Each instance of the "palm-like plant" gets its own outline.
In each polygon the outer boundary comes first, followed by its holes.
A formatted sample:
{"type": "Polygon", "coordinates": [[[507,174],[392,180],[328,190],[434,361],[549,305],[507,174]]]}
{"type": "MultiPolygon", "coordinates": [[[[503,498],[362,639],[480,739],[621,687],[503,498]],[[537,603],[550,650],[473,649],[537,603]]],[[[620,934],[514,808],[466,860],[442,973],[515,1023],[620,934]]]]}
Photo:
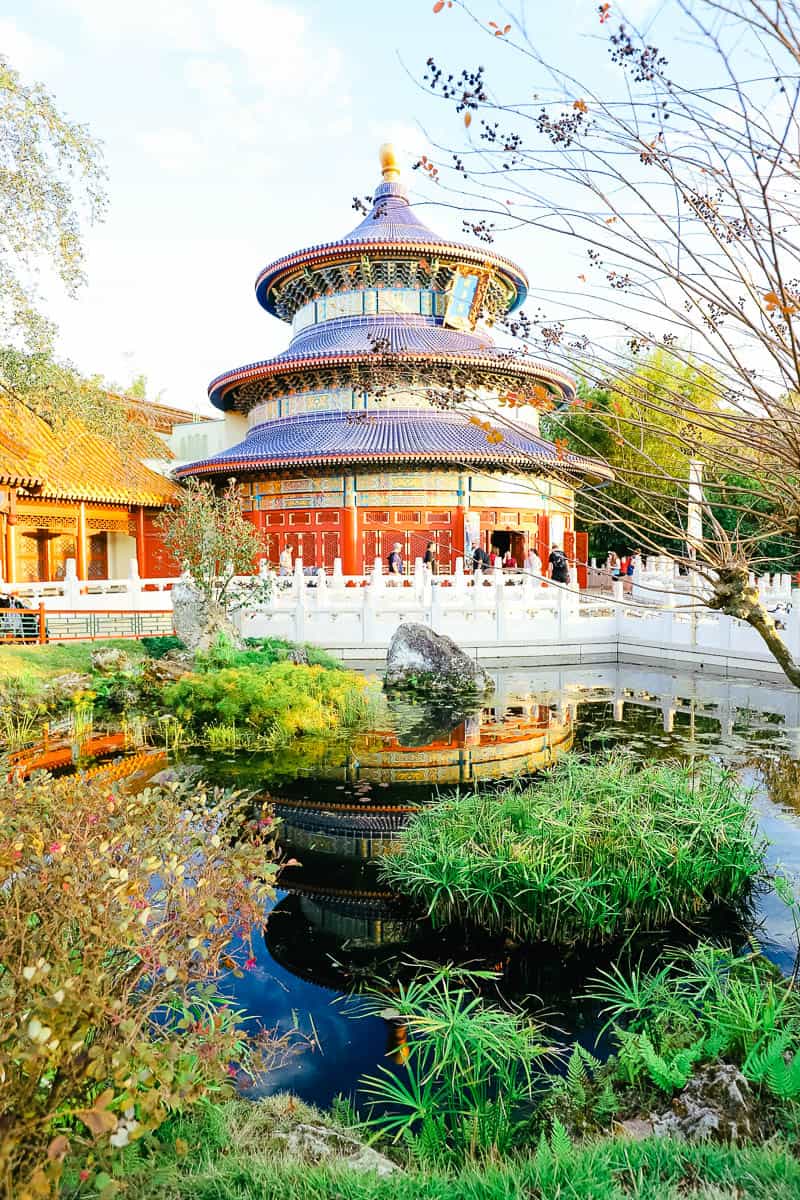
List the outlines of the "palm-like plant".
{"type": "Polygon", "coordinates": [[[398,1071],[382,1066],[376,1074],[362,1078],[362,1088],[371,1109],[370,1123],[397,1141],[404,1140],[420,1158],[433,1162],[455,1157],[495,1158],[512,1147],[522,1108],[533,1098],[537,1068],[553,1050],[538,1027],[521,1010],[485,1004],[478,990],[480,982],[497,978],[493,972],[419,963],[420,971],[410,982],[400,982],[392,993],[383,985],[367,993],[360,1002],[360,1014],[389,1016],[407,1029],[407,1052],[398,1071]]]}

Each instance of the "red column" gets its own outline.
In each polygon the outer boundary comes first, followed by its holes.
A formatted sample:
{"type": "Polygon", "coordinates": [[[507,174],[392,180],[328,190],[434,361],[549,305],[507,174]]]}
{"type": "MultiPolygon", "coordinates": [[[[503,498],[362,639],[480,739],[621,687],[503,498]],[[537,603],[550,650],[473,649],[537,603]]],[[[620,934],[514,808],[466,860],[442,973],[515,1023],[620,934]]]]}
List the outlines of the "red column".
{"type": "Polygon", "coordinates": [[[146,569],[144,508],[139,505],[136,512],[136,554],[139,573],[140,577],[146,577],[147,573],[146,569]]]}
{"type": "Polygon", "coordinates": [[[344,502],[345,506],[341,513],[343,522],[341,551],[342,559],[342,569],[344,576],[361,574],[363,570],[358,542],[358,511],[356,507],[355,480],[352,475],[346,475],[344,482],[344,502]]]}
{"type": "Polygon", "coordinates": [[[357,511],[355,507],[347,506],[343,510],[342,563],[343,575],[356,575],[361,573],[361,565],[358,550],[358,532],[357,511]]]}

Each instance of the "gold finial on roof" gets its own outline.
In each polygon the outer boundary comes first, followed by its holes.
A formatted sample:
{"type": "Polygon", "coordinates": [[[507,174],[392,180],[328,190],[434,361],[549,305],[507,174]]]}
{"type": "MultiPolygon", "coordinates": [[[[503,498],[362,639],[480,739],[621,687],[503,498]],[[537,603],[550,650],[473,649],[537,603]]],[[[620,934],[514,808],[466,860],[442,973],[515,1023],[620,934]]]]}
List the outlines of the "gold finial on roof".
{"type": "Polygon", "coordinates": [[[382,170],[382,176],[384,181],[389,182],[398,180],[400,175],[400,170],[394,148],[391,143],[386,143],[380,146],[379,153],[382,170]]]}

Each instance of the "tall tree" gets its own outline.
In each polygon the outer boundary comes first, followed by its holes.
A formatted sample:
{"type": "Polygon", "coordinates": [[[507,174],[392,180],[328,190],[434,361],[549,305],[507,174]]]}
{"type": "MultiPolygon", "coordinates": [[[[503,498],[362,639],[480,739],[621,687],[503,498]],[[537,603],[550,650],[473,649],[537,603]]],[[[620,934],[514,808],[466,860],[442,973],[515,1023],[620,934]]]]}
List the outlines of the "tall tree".
{"type": "MultiPolygon", "coordinates": [[[[444,198],[473,210],[468,224],[483,241],[497,228],[531,226],[583,256],[573,281],[506,325],[520,355],[547,355],[640,408],[641,421],[627,422],[620,433],[630,453],[617,474],[654,506],[666,485],[684,513],[693,492],[683,467],[655,465],[647,444],[655,437],[686,453],[698,447],[714,482],[727,480],[725,522],[705,503],[703,537],[696,566],[709,584],[708,605],[751,623],[798,687],[800,671],[749,579],[758,539],[767,518],[777,536],[796,539],[800,499],[800,256],[797,186],[800,158],[800,15],[794,0],[665,0],[647,37],[614,13],[609,1],[597,7],[601,35],[593,79],[577,79],[567,63],[552,62],[540,50],[534,6],[522,2],[514,20],[486,23],[466,0],[433,6],[441,21],[472,17],[471,28],[517,59],[515,71],[500,58],[493,73],[471,63],[444,64],[428,59],[424,81],[463,118],[464,143],[440,149],[434,177],[444,198]],[[668,347],[675,365],[656,388],[642,389],[630,357],[668,347]],[[699,406],[681,374],[685,367],[722,397],[712,411],[699,406]]],[[[671,520],[668,542],[687,543],[685,520],[671,520]]]]}

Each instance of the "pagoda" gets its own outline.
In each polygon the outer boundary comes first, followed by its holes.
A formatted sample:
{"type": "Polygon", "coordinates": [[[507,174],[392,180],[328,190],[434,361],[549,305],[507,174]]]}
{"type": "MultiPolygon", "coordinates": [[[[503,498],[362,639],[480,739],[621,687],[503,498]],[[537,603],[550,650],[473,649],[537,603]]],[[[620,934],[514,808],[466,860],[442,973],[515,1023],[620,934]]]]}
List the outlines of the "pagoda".
{"type": "Polygon", "coordinates": [[[247,415],[248,431],[243,441],[212,457],[183,466],[176,474],[223,482],[233,476],[239,481],[247,514],[263,533],[266,558],[275,563],[286,545],[306,565],[332,569],[339,558],[345,575],[360,575],[400,542],[404,563],[411,564],[434,541],[440,572],[451,570],[459,554],[470,558],[475,545],[511,551],[521,566],[527,547],[535,546],[543,562],[555,543],[574,556],[573,505],[575,489],[585,477],[603,477],[602,464],[564,451],[538,435],[538,408],[560,405],[574,397],[574,383],[561,369],[515,355],[494,345],[487,328],[519,307],[527,294],[527,278],[516,264],[492,252],[451,241],[428,229],[410,203],[391,146],[381,147],[382,177],[366,217],[347,236],[288,255],[265,267],[256,278],[256,299],[267,312],[292,325],[289,348],[273,358],[228,371],[211,381],[208,394],[216,408],[247,415]]]}

